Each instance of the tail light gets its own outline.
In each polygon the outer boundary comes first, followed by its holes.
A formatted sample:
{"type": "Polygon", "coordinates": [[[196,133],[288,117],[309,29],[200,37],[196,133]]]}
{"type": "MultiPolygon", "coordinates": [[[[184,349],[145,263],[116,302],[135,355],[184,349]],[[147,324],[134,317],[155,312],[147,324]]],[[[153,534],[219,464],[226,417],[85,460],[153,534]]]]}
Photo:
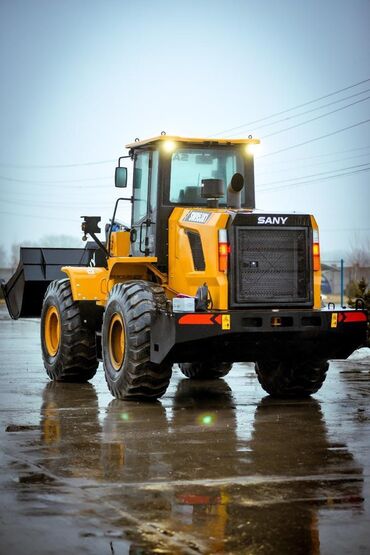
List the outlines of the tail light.
{"type": "Polygon", "coordinates": [[[219,271],[226,272],[228,268],[228,256],[230,252],[230,246],[228,242],[227,235],[227,229],[220,229],[218,232],[218,245],[219,267],[219,271]]]}
{"type": "Polygon", "coordinates": [[[321,266],[320,259],[320,254],[319,237],[319,233],[317,229],[313,229],[313,267],[314,271],[320,270],[321,266]]]}

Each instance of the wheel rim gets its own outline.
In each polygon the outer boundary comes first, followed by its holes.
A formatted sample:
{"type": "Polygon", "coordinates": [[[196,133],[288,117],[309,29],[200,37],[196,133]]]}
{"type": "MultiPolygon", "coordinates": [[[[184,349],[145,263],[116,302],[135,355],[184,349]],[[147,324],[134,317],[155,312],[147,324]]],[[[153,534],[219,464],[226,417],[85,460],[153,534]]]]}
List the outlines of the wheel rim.
{"type": "Polygon", "coordinates": [[[54,357],[57,353],[59,349],[61,336],[61,329],[60,314],[55,306],[50,306],[47,310],[45,321],[44,331],[45,341],[45,345],[49,356],[54,357]]]}
{"type": "Polygon", "coordinates": [[[123,321],[121,315],[117,313],[115,313],[112,318],[110,323],[109,330],[108,342],[109,346],[109,352],[111,363],[113,367],[116,371],[120,370],[124,359],[125,349],[125,331],[123,321]]]}

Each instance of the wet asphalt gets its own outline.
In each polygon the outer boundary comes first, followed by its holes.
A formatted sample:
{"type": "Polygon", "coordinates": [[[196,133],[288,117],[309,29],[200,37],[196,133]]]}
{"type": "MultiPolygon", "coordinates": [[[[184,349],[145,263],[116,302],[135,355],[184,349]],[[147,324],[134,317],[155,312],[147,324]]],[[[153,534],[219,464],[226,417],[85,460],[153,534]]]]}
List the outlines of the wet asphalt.
{"type": "Polygon", "coordinates": [[[82,385],[49,382],[42,365],[39,340],[39,322],[35,320],[14,322],[8,319],[4,306],[0,304],[0,425],[1,455],[0,553],[18,555],[74,554],[143,555],[154,553],[167,554],[368,554],[370,550],[370,361],[344,361],[331,363],[327,379],[322,389],[310,399],[299,401],[273,400],[266,395],[257,382],[252,364],[236,364],[226,379],[200,383],[186,379],[175,366],[170,387],[159,403],[147,404],[114,400],[108,391],[101,366],[91,383],[82,385]]]}

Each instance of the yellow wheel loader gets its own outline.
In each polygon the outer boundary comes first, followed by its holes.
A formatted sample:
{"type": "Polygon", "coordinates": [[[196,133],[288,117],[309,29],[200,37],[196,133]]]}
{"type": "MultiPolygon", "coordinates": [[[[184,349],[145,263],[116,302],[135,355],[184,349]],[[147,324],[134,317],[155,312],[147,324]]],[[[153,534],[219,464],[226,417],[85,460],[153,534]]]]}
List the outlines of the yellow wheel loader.
{"type": "Polygon", "coordinates": [[[92,238],[85,249],[62,249],[22,248],[20,266],[3,289],[9,312],[13,318],[41,316],[41,339],[44,364],[50,379],[66,381],[86,381],[93,377],[101,359],[110,392],[117,398],[159,398],[164,394],[170,381],[173,363],[178,363],[183,375],[193,379],[210,379],[224,377],[231,370],[233,362],[254,361],[259,382],[269,394],[279,396],[305,396],[316,392],[324,381],[329,359],[346,357],[366,341],[368,315],[360,298],[354,310],[331,304],[323,308],[320,294],[321,274],[318,226],[313,216],[308,214],[268,213],[255,209],[254,164],[253,149],[260,142],[256,139],[210,139],[171,137],[164,135],[127,145],[128,155],[120,158],[115,175],[115,187],[126,188],[128,172],[121,164],[125,157],[133,167],[132,196],[118,198],[111,222],[106,227],[105,239],[98,239],[100,217],[83,216],[82,231],[92,238]],[[117,209],[125,203],[132,203],[131,224],[126,226],[117,219],[117,209]]]}

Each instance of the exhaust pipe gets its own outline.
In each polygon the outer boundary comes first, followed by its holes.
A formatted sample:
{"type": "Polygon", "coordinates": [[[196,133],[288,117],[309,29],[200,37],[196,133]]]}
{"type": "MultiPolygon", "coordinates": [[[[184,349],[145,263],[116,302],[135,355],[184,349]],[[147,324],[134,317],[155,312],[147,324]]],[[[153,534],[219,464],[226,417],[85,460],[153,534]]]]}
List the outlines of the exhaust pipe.
{"type": "Polygon", "coordinates": [[[237,209],[241,208],[241,192],[244,186],[244,177],[239,173],[235,173],[232,178],[230,183],[227,189],[227,207],[231,208],[235,208],[237,209]]]}

